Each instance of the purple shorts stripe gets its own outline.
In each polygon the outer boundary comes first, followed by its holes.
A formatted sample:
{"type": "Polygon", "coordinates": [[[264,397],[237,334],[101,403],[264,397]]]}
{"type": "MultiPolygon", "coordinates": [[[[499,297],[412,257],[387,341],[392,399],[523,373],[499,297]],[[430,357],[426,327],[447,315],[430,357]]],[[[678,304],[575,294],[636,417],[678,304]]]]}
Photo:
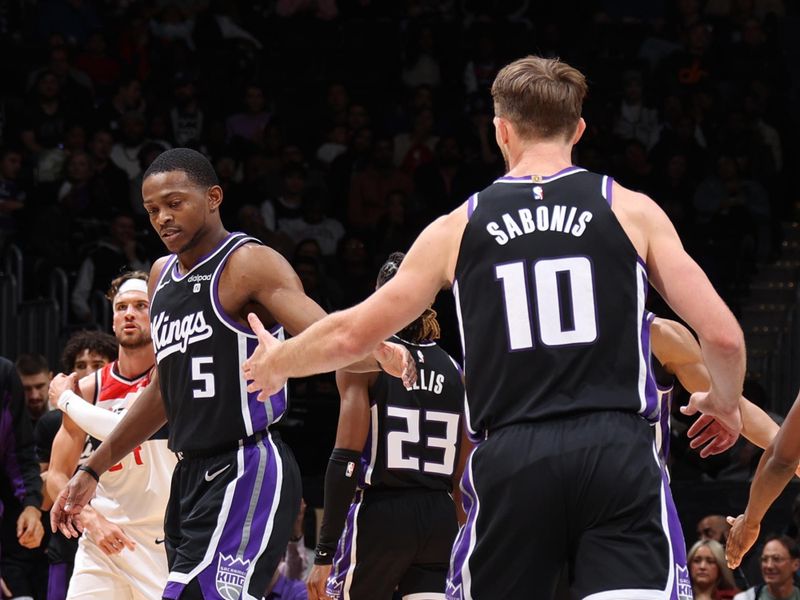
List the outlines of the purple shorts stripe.
{"type": "Polygon", "coordinates": [[[354,500],[348,511],[343,532],[338,542],[331,572],[326,583],[326,592],[331,598],[336,599],[340,598],[344,589],[348,573],[353,565],[352,558],[353,547],[356,542],[357,530],[357,516],[363,497],[363,490],[357,490],[354,500]]]}
{"type": "Polygon", "coordinates": [[[241,448],[244,465],[242,475],[228,485],[234,485],[231,506],[215,548],[211,562],[196,576],[206,600],[237,597],[248,573],[253,570],[260,555],[264,535],[268,535],[267,526],[274,504],[279,501],[280,492],[277,488],[278,464],[273,447],[266,438],[259,443],[241,448]]]}
{"type": "Polygon", "coordinates": [[[664,532],[669,536],[669,542],[672,548],[673,564],[669,567],[674,570],[674,582],[671,590],[668,590],[669,600],[692,600],[692,589],[687,565],[686,546],[677,510],[672,497],[666,472],[662,469],[661,473],[663,490],[665,498],[665,506],[668,531],[664,532]]]}
{"type": "Polygon", "coordinates": [[[67,563],[54,563],[49,565],[47,595],[47,600],[65,600],[69,582],[68,574],[69,566],[67,563]]]}
{"type": "Polygon", "coordinates": [[[472,465],[473,458],[478,446],[476,445],[469,458],[460,485],[462,492],[463,507],[466,514],[466,522],[460,529],[454,542],[447,579],[446,600],[462,600],[464,596],[464,588],[469,582],[464,582],[464,570],[468,565],[469,556],[475,535],[476,522],[479,510],[478,496],[473,484],[472,465]]]}
{"type": "Polygon", "coordinates": [[[167,584],[163,593],[163,598],[170,600],[178,600],[183,592],[186,586],[186,584],[171,581],[167,583],[167,584]]]}

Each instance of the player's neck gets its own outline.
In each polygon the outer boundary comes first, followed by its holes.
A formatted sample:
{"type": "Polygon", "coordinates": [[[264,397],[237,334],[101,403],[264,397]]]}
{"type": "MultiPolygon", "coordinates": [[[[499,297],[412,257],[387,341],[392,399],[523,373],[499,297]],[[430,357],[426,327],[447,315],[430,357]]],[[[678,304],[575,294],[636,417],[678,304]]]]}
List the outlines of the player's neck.
{"type": "Polygon", "coordinates": [[[538,141],[525,144],[513,144],[506,147],[505,155],[509,169],[507,176],[517,177],[531,175],[550,176],[572,165],[571,154],[572,146],[560,141],[538,141]]]}
{"type": "Polygon", "coordinates": [[[195,241],[190,248],[178,254],[179,271],[184,274],[193,268],[202,260],[214,251],[229,234],[221,224],[219,226],[202,233],[195,241]]]}
{"type": "Polygon", "coordinates": [[[121,347],[119,353],[117,364],[117,370],[119,374],[126,378],[131,379],[141,375],[150,369],[155,363],[154,351],[151,343],[148,343],[143,346],[138,348],[132,349],[121,347]]]}

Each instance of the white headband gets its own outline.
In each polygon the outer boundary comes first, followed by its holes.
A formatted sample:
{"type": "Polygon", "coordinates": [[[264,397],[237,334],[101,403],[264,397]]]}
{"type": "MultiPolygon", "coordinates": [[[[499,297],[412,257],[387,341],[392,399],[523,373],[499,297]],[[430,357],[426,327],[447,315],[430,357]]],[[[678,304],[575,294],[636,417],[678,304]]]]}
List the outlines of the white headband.
{"type": "Polygon", "coordinates": [[[116,295],[132,291],[141,292],[147,295],[148,293],[148,289],[147,282],[141,279],[137,278],[131,278],[122,283],[118,290],[116,295]]]}

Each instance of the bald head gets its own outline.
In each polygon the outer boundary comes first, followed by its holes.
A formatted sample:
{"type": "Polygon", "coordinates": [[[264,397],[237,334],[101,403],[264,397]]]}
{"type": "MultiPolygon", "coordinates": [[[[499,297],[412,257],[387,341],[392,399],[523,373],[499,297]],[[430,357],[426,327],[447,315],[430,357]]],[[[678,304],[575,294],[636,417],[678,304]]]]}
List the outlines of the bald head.
{"type": "Polygon", "coordinates": [[[725,545],[729,531],[731,527],[727,522],[724,516],[720,515],[707,515],[698,522],[697,527],[697,532],[698,540],[714,540],[725,545]]]}

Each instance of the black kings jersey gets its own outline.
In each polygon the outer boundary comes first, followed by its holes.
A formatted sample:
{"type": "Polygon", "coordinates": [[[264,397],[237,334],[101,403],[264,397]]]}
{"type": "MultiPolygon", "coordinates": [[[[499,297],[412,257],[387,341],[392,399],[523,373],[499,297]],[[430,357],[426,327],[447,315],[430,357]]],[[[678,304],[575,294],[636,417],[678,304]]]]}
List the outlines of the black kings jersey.
{"type": "MultiPolygon", "coordinates": [[[[225,313],[220,303],[218,290],[219,278],[230,255],[243,244],[259,242],[240,233],[231,233],[207,256],[184,275],[179,272],[176,254],[170,257],[164,267],[150,305],[151,326],[161,389],[170,426],[169,448],[177,452],[206,450],[226,445],[264,430],[283,415],[287,407],[286,387],[263,403],[257,400],[257,394],[247,392],[241,365],[258,346],[255,334],[225,313]]],[[[283,340],[283,328],[276,325],[270,333],[283,340]]]]}
{"type": "Polygon", "coordinates": [[[476,435],[511,424],[542,420],[588,411],[617,410],[651,414],[657,400],[649,371],[649,328],[645,318],[647,271],[611,209],[612,178],[572,166],[552,176],[503,177],[467,201],[468,220],[460,247],[453,290],[461,327],[467,392],[467,419],[471,432],[476,435]]]}
{"type": "Polygon", "coordinates": [[[416,344],[394,337],[390,340],[405,345],[415,360],[419,379],[412,390],[407,390],[400,379],[381,373],[369,391],[371,410],[370,432],[362,455],[361,486],[371,488],[423,488],[452,491],[452,479],[460,450],[461,441],[464,389],[460,368],[448,354],[433,342],[416,344]]]}

